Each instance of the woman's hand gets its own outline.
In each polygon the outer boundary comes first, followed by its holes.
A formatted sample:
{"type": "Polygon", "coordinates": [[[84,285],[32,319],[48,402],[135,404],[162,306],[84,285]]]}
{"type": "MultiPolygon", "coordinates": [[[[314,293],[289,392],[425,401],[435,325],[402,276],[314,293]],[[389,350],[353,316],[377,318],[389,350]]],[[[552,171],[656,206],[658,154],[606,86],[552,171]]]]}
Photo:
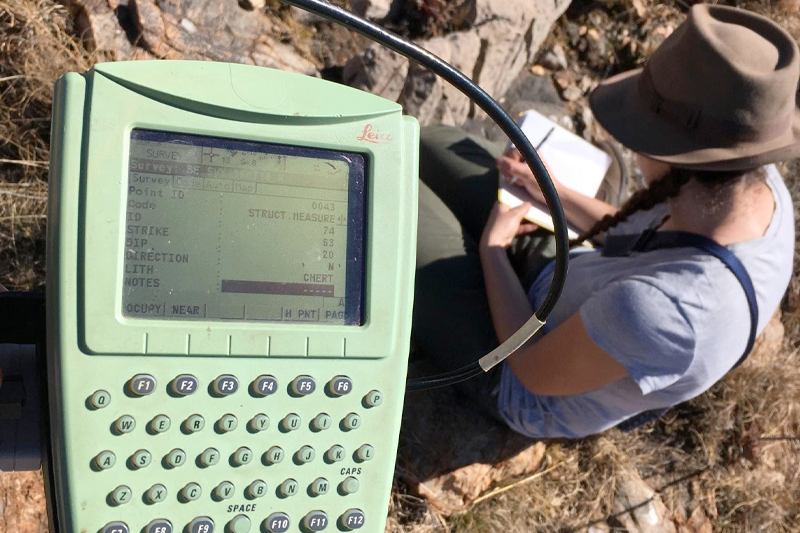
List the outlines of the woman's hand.
{"type": "Polygon", "coordinates": [[[539,228],[535,224],[529,223],[523,223],[524,217],[532,205],[526,202],[517,207],[512,209],[497,201],[490,214],[483,232],[480,244],[482,249],[495,248],[506,248],[511,245],[514,238],[518,235],[531,232],[539,228]]]}
{"type": "MultiPolygon", "coordinates": [[[[516,183],[524,187],[533,198],[538,201],[544,202],[544,197],[531,169],[522,157],[519,151],[514,148],[510,148],[497,161],[498,169],[502,177],[512,184],[516,183]]],[[[543,161],[557,190],[561,191],[561,185],[555,178],[544,160],[543,161]]]]}

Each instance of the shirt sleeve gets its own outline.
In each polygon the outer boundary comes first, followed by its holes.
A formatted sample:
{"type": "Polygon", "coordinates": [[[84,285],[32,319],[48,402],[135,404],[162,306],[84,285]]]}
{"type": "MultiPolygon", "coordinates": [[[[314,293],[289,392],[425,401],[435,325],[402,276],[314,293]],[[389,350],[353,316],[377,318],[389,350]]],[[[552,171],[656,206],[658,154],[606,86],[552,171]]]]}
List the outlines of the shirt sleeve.
{"type": "Polygon", "coordinates": [[[695,333],[679,301],[647,281],[629,279],[613,283],[593,295],[581,306],[579,313],[588,334],[597,345],[621,364],[640,388],[643,395],[666,388],[684,375],[693,360],[696,341],[695,333]]]}

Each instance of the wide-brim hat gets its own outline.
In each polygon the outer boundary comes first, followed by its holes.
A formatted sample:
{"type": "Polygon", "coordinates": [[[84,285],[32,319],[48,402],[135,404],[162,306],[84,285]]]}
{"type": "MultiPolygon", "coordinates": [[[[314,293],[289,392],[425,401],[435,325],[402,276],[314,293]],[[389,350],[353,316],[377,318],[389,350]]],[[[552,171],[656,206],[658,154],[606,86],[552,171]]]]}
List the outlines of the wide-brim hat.
{"type": "Polygon", "coordinates": [[[691,10],[687,20],[664,41],[643,68],[617,75],[601,83],[590,96],[590,105],[596,117],[609,133],[631,150],[677,167],[704,170],[744,170],[800,156],[800,50],[791,35],[768,18],[737,8],[697,3],[691,10]]]}

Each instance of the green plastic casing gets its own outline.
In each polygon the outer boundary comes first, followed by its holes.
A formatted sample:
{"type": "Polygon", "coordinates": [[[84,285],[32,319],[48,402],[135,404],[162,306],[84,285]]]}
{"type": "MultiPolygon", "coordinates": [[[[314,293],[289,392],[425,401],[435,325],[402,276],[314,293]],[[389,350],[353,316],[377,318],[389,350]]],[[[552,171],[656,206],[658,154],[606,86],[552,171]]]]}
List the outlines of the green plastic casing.
{"type": "MultiPolygon", "coordinates": [[[[83,74],[69,73],[57,80],[52,124],[47,283],[48,372],[50,412],[50,503],[56,523],[50,526],[59,533],[98,533],[111,523],[124,522],[131,533],[144,532],[153,519],[169,520],[175,533],[189,531],[188,524],[197,517],[212,518],[215,532],[233,531],[230,520],[242,514],[250,518],[251,531],[268,531],[262,523],[271,513],[283,512],[291,519],[290,531],[306,531],[302,520],[309,512],[322,511],[329,517],[326,531],[346,530],[338,517],[355,508],[366,516],[360,531],[384,532],[401,420],[410,337],[415,261],[419,127],[415,119],[403,116],[401,106],[370,94],[311,77],[244,65],[182,61],[146,61],[100,64],[83,74]],[[121,315],[130,137],[135,128],[364,153],[367,162],[364,320],[361,326],[252,322],[133,319],[121,315]],[[179,374],[192,374],[199,382],[198,392],[178,398],[168,392],[168,384],[179,374]],[[136,398],[125,389],[136,374],[150,374],[158,383],[154,393],[136,398]],[[207,389],[216,377],[227,374],[237,377],[240,389],[231,396],[215,397],[207,389]],[[267,373],[279,380],[278,393],[258,398],[249,389],[254,379],[267,373]],[[317,387],[313,394],[297,398],[288,392],[289,383],[300,374],[314,377],[317,387]],[[324,392],[334,376],[350,377],[353,391],[339,398],[324,392]],[[220,463],[204,469],[196,458],[209,446],[219,450],[220,463]],[[136,419],[135,430],[118,436],[112,429],[115,421],[126,414],[136,419]],[[189,434],[182,430],[182,422],[195,413],[205,418],[204,430],[189,434]],[[267,496],[250,500],[244,489],[259,478],[268,484],[267,496]],[[248,421],[260,412],[270,417],[269,429],[256,433],[247,430],[248,421]],[[156,415],[166,415],[172,423],[168,431],[152,435],[147,426],[156,415]],[[180,467],[166,468],[164,458],[173,449],[185,450],[188,460],[180,467]],[[309,424],[318,413],[328,413],[334,422],[328,430],[314,432],[309,424]],[[167,488],[167,500],[150,504],[144,493],[156,483],[167,488]],[[238,429],[224,434],[214,424],[227,413],[238,417],[238,429]],[[201,498],[186,503],[179,493],[188,483],[197,483],[203,489],[201,498]],[[135,470],[128,459],[140,449],[151,453],[152,464],[135,470]],[[235,485],[233,497],[220,501],[212,497],[216,486],[226,481],[235,485]],[[112,397],[106,408],[92,409],[88,398],[100,389],[112,397]],[[286,457],[278,464],[267,464],[262,455],[274,445],[283,448],[286,457]],[[349,412],[361,415],[362,427],[346,432],[339,424],[349,412]],[[252,450],[251,463],[235,467],[231,455],[242,446],[252,450]],[[114,452],[116,465],[103,471],[93,460],[102,451],[114,452]],[[131,488],[131,500],[115,506],[109,495],[119,486],[131,488]],[[279,423],[291,412],[300,416],[302,427],[285,433],[279,423]],[[359,479],[359,491],[343,496],[338,486],[348,475],[359,479]],[[346,460],[330,463],[324,454],[333,444],[346,448],[346,460]],[[303,445],[315,448],[315,460],[301,465],[293,456],[303,445]],[[289,478],[298,481],[298,494],[281,498],[278,485],[289,478]],[[328,493],[312,497],[309,487],[316,478],[328,480],[328,493]],[[366,443],[376,450],[373,460],[357,461],[356,450],[366,443]],[[379,406],[369,407],[364,397],[374,389],[385,398],[379,406]]],[[[262,252],[253,247],[253,261],[262,252]]]]}

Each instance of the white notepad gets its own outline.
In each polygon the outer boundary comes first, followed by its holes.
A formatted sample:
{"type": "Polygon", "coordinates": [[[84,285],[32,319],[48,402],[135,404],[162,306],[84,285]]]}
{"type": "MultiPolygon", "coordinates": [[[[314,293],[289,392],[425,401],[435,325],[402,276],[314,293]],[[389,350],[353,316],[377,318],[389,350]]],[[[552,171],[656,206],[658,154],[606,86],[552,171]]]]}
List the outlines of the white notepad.
{"type": "MultiPolygon", "coordinates": [[[[518,124],[548,166],[554,177],[565,186],[590,197],[595,197],[604,178],[612,162],[611,156],[602,150],[535,111],[531,110],[521,114],[518,124]]],[[[527,201],[533,205],[524,218],[543,228],[554,231],[552,219],[545,205],[535,201],[522,186],[511,184],[501,176],[499,185],[498,196],[500,202],[512,208],[518,206],[527,201]]],[[[569,234],[571,240],[579,235],[571,228],[569,234]]]]}

